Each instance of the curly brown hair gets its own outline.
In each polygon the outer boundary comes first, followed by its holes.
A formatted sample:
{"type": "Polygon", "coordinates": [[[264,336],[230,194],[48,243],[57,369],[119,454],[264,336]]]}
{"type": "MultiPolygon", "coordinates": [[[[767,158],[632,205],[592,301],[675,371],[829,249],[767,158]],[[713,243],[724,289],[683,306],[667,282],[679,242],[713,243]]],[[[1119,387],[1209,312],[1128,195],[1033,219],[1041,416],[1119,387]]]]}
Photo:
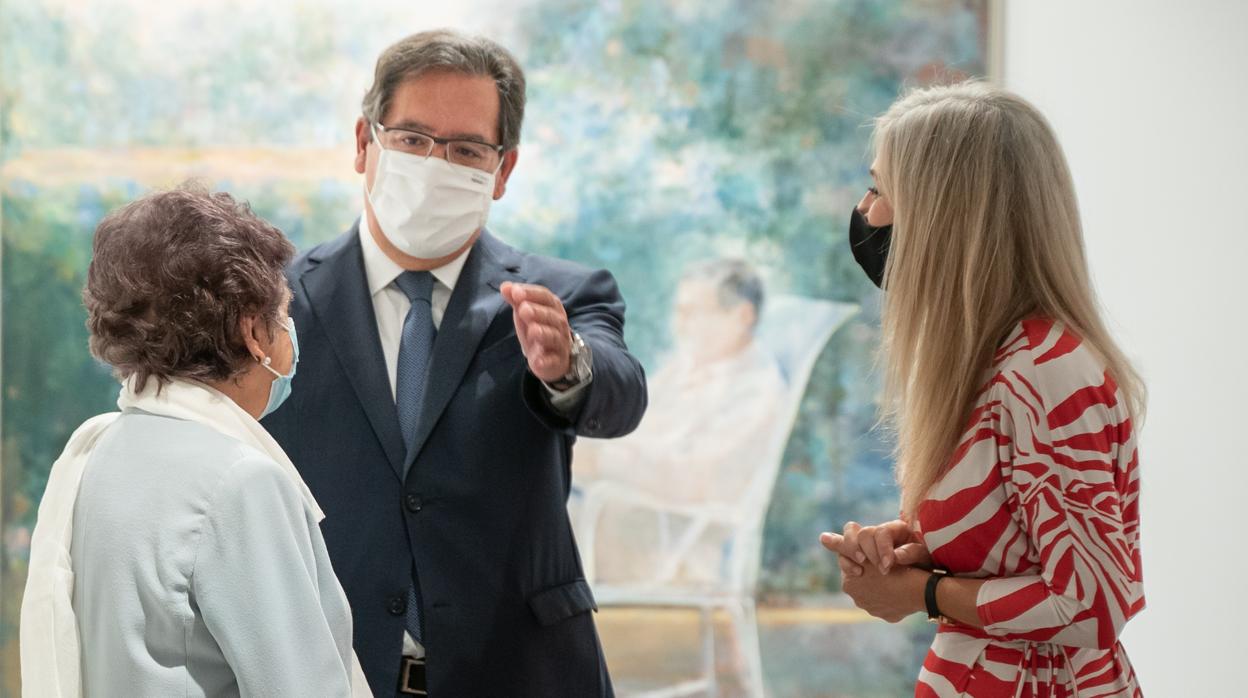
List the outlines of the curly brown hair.
{"type": "Polygon", "coordinates": [[[283,270],[296,252],[293,246],[278,229],[254,214],[248,205],[223,192],[212,193],[200,185],[188,183],[173,190],[148,194],[106,215],[97,227],[83,297],[88,315],[89,345],[93,355],[112,366],[120,379],[135,378],[135,388],[141,391],[151,377],[163,384],[177,378],[216,382],[232,378],[252,360],[240,333],[240,319],[248,315],[264,318],[271,333],[281,320],[288,289],[283,270]]]}

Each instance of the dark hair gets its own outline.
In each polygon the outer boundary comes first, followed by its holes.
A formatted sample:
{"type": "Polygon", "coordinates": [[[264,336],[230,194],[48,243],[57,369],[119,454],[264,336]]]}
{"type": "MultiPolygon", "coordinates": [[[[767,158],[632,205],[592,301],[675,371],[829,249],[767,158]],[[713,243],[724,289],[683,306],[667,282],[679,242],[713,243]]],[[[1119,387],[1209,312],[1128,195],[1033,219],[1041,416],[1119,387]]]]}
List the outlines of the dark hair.
{"type": "Polygon", "coordinates": [[[363,98],[362,109],[365,119],[374,124],[379,123],[389,106],[395,91],[404,80],[417,77],[429,71],[443,70],[494,79],[499,98],[498,126],[500,142],[508,151],[518,147],[526,100],[524,72],[511,53],[492,40],[482,37],[471,37],[449,30],[432,30],[411,35],[390,46],[379,56],[375,69],[374,82],[363,98]]]}
{"type": "Polygon", "coordinates": [[[731,308],[744,303],[749,303],[754,311],[754,324],[756,325],[761,315],[765,298],[764,284],[761,277],[752,265],[744,259],[736,258],[723,258],[698,262],[686,268],[683,278],[704,280],[713,285],[721,308],[731,308]]]}
{"type": "Polygon", "coordinates": [[[270,333],[280,321],[288,289],[283,272],[295,249],[282,233],[225,192],[213,193],[196,184],[185,184],[177,189],[149,194],[106,215],[96,228],[91,261],[83,294],[92,355],[113,366],[119,379],[134,377],[138,391],[154,376],[162,385],[175,377],[216,382],[234,377],[252,359],[239,332],[240,319],[251,314],[266,320],[270,333]]]}

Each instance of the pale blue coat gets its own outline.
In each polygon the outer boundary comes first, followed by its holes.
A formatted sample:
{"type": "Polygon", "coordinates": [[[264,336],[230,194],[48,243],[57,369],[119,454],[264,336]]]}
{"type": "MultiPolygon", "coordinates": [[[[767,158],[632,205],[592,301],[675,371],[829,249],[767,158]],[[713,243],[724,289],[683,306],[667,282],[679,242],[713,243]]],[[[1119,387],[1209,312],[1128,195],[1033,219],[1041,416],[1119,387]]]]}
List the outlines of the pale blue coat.
{"type": "Polygon", "coordinates": [[[201,424],[129,410],[108,429],[90,457],[76,503],[71,553],[75,572],[74,609],[79,622],[85,696],[349,696],[352,625],[348,604],[335,578],[317,521],[291,480],[274,461],[257,450],[201,424]]]}

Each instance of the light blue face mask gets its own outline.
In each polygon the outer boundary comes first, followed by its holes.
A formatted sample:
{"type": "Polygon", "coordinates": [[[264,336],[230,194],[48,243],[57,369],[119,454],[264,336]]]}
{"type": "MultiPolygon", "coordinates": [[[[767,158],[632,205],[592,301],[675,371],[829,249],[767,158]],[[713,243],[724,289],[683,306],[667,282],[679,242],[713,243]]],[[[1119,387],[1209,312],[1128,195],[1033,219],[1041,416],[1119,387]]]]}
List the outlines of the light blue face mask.
{"type": "Polygon", "coordinates": [[[288,332],[292,347],[292,363],[289,375],[283,375],[279,373],[270,366],[271,358],[267,356],[261,365],[276,376],[271,385],[268,402],[261,416],[263,418],[278,409],[290,395],[292,391],[292,380],[295,375],[299,356],[299,347],[293,319],[288,319],[288,323],[285,328],[288,332]]]}

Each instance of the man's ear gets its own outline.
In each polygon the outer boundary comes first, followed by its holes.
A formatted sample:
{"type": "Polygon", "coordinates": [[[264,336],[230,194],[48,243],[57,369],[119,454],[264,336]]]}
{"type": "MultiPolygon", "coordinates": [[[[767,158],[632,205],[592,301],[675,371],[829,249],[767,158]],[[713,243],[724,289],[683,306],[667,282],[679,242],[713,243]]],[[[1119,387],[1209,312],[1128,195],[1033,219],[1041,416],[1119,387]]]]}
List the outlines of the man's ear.
{"type": "Polygon", "coordinates": [[[504,153],[502,163],[498,174],[496,178],[493,200],[501,199],[505,192],[508,179],[516,164],[518,159],[518,149],[513,149],[504,153]]]}
{"type": "Polygon", "coordinates": [[[743,327],[748,327],[752,329],[756,327],[758,318],[755,306],[750,302],[741,302],[733,309],[743,327]]]}
{"type": "Polygon", "coordinates": [[[355,127],[355,138],[356,152],[354,164],[355,171],[360,174],[364,174],[366,170],[367,154],[367,148],[371,140],[371,134],[368,121],[362,116],[357,119],[355,127]]]}

